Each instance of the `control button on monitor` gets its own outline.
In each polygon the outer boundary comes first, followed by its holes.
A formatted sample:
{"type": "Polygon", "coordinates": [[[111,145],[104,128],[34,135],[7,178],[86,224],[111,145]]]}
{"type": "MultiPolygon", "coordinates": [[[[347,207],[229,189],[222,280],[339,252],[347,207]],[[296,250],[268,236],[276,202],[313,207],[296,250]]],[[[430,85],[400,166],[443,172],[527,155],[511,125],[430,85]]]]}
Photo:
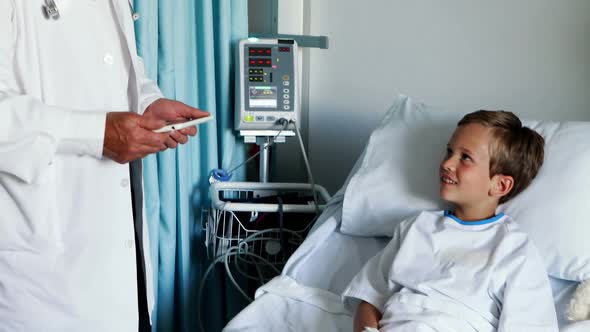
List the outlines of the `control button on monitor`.
{"type": "Polygon", "coordinates": [[[283,92],[287,94],[290,92],[290,89],[286,88],[282,90],[284,91],[283,92]]]}
{"type": "Polygon", "coordinates": [[[289,79],[289,75],[283,75],[282,77],[284,81],[288,81],[289,79]]]}
{"type": "Polygon", "coordinates": [[[289,105],[285,105],[283,106],[284,110],[290,110],[290,106],[289,105]]]}
{"type": "Polygon", "coordinates": [[[283,81],[283,85],[285,86],[289,86],[290,84],[290,82],[288,81],[283,81]]]}
{"type": "Polygon", "coordinates": [[[265,117],[263,116],[256,116],[255,119],[255,121],[264,121],[265,119],[265,117]]]}
{"type": "Polygon", "coordinates": [[[244,117],[244,121],[246,122],[250,122],[254,121],[254,116],[252,115],[245,115],[244,117]]]}
{"type": "Polygon", "coordinates": [[[272,122],[276,121],[276,117],[274,116],[267,116],[266,119],[266,121],[271,122],[272,122]]]}
{"type": "Polygon", "coordinates": [[[284,94],[283,97],[285,99],[289,99],[289,95],[288,94],[284,94]]]}
{"type": "Polygon", "coordinates": [[[290,104],[290,100],[286,99],[284,101],[283,99],[283,104],[290,104]]]}

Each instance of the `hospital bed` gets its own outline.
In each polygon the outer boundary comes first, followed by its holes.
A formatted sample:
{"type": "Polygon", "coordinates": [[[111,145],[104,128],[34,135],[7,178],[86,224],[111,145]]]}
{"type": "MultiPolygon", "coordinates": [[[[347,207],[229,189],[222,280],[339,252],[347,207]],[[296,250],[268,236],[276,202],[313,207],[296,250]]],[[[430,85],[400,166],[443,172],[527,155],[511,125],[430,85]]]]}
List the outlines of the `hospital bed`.
{"type": "MultiPolygon", "coordinates": [[[[342,188],[333,196],[306,239],[291,257],[280,275],[258,289],[254,301],[234,318],[224,329],[225,332],[242,331],[352,331],[352,313],[345,308],[341,301],[340,295],[351,280],[367,261],[371,257],[384,247],[390,239],[386,237],[358,236],[344,234],[341,229],[346,188],[353,174],[358,171],[367,149],[365,149],[342,188]]],[[[578,282],[550,278],[558,320],[560,332],[577,332],[590,331],[590,321],[569,322],[565,318],[565,311],[578,282]]]]}
{"type": "MultiPolygon", "coordinates": [[[[227,325],[224,332],[241,331],[352,331],[352,318],[341,303],[339,295],[365,262],[386,244],[389,239],[383,238],[367,238],[351,236],[340,233],[339,228],[342,211],[343,194],[339,192],[334,197],[318,222],[318,226],[291,258],[280,276],[258,289],[255,301],[247,307],[227,325]]],[[[590,321],[571,323],[566,322],[563,314],[577,283],[550,278],[561,332],[590,332],[590,321]]]]}

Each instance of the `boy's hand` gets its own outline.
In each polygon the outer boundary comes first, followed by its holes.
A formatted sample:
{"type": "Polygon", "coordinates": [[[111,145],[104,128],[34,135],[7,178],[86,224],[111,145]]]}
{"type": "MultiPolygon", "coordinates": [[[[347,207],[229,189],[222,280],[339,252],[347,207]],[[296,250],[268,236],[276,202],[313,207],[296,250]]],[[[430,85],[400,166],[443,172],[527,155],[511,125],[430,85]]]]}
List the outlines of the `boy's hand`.
{"type": "Polygon", "coordinates": [[[355,313],[353,329],[354,329],[354,332],[364,332],[373,331],[370,329],[378,329],[378,325],[380,320],[381,320],[382,314],[377,308],[370,304],[364,301],[362,301],[358,306],[355,313]]]}

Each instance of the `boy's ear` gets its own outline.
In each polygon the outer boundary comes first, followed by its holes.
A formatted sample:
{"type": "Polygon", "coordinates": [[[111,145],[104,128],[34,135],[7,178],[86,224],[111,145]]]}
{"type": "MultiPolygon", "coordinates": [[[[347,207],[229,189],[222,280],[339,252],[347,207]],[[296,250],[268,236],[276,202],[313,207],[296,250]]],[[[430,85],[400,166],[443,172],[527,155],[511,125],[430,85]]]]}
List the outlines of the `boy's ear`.
{"type": "Polygon", "coordinates": [[[490,190],[490,195],[499,199],[507,194],[511,191],[514,186],[514,180],[512,176],[507,175],[497,174],[492,177],[492,186],[490,190]]]}

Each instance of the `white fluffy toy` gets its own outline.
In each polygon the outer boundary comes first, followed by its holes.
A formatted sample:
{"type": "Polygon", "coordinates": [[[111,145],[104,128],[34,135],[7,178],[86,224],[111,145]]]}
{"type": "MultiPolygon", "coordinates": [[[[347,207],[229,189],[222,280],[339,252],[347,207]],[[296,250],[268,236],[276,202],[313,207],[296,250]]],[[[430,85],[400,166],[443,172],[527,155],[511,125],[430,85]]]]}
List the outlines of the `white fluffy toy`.
{"type": "Polygon", "coordinates": [[[590,279],[589,279],[582,282],[578,285],[574,294],[571,300],[570,299],[569,307],[567,311],[567,319],[571,321],[587,320],[590,319],[590,279]]]}

